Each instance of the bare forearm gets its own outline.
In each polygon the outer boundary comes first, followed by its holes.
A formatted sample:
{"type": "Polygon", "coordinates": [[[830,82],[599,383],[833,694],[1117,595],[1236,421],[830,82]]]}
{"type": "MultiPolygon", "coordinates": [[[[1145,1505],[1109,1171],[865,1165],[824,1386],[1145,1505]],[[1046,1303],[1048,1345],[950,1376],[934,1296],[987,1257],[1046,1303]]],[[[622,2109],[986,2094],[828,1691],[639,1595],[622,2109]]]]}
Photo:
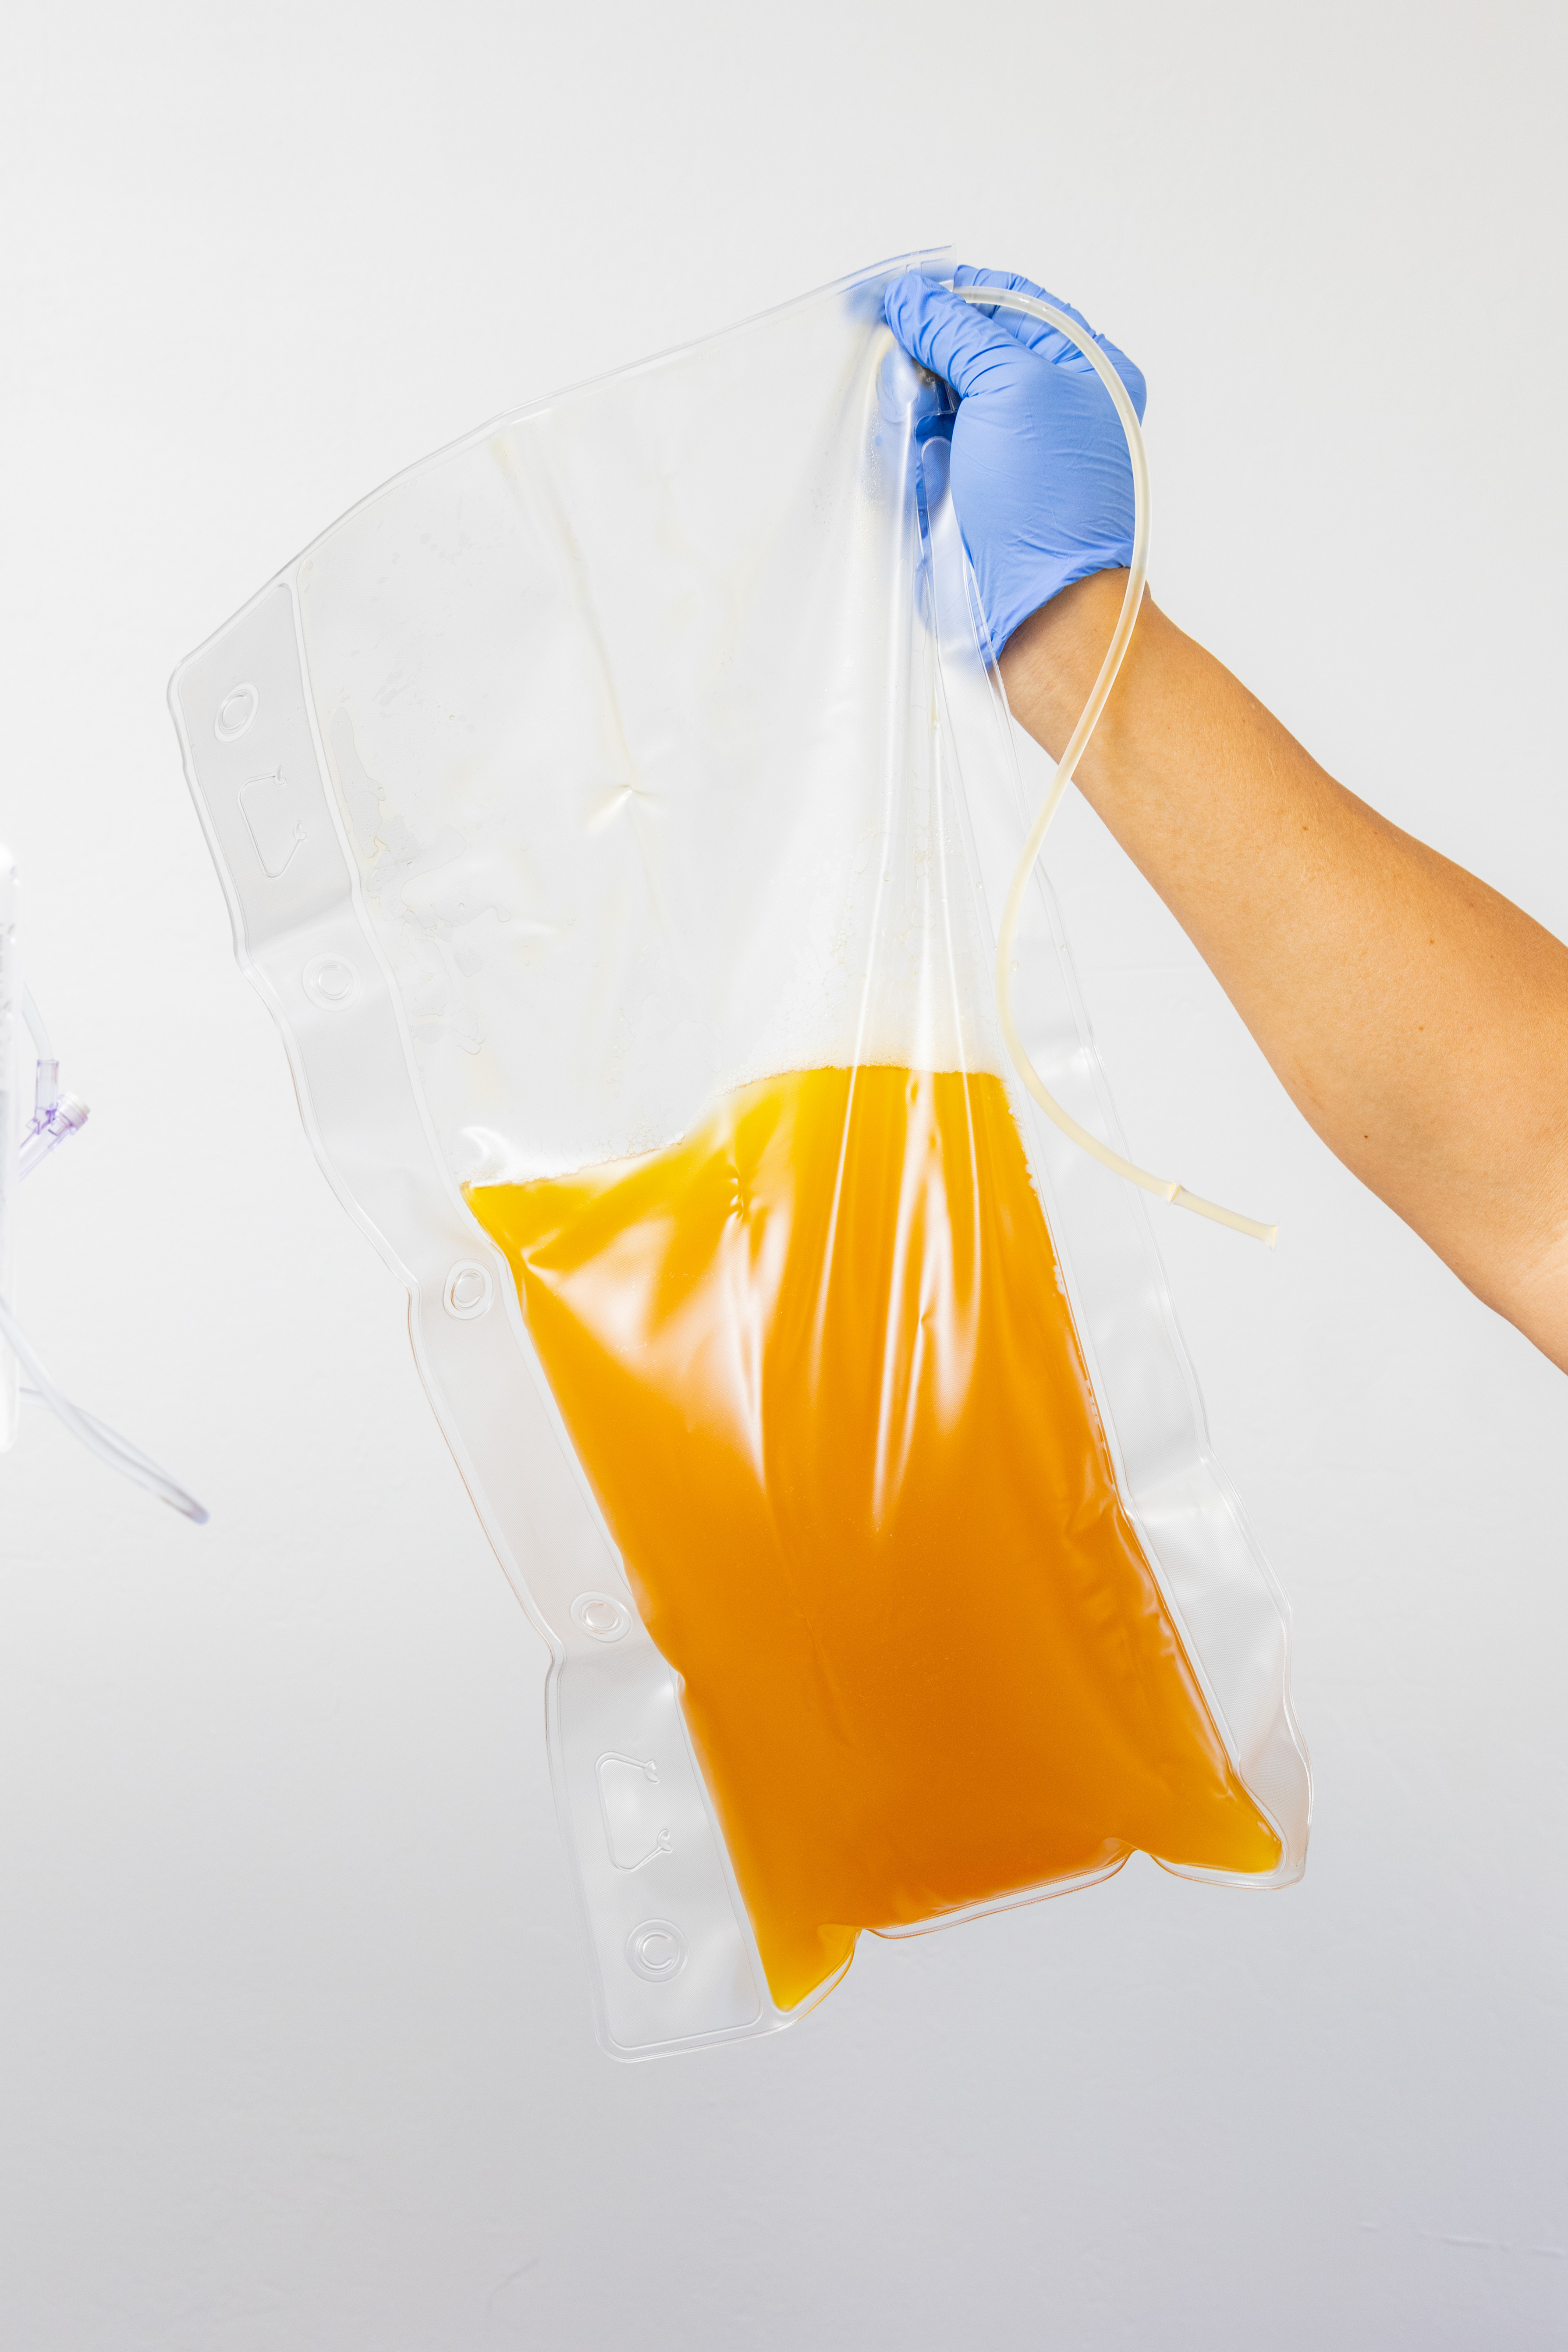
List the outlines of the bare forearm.
{"type": "MultiPolygon", "coordinates": [[[[1387,822],[1330,777],[1240,683],[1146,601],[1121,677],[1078,776],[1084,794],[1195,941],[1296,1103],[1331,1149],[1443,1256],[1464,1280],[1568,1370],[1568,950],[1502,897],[1387,822]]],[[[1047,750],[1058,755],[1098,667],[1124,587],[1124,573],[1100,573],[1067,590],[1014,634],[1001,664],[1013,710],[1047,750]]]]}

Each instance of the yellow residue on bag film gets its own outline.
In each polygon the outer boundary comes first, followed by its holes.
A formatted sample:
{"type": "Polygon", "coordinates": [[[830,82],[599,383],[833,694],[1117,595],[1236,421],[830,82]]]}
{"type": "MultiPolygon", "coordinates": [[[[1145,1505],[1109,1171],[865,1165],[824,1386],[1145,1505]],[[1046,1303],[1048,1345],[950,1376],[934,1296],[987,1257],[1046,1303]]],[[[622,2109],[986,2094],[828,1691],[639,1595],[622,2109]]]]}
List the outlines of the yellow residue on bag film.
{"type": "Polygon", "coordinates": [[[1123,1503],[1055,1255],[1002,1084],[994,1076],[873,1066],[798,1072],[739,1089],[677,1145],[557,1180],[471,1188],[470,1206],[512,1263],[527,1322],[655,1643],[684,1679],[684,1704],[778,2005],[790,2009],[845,1963],[859,1931],[931,1921],[952,1909],[1113,1866],[1136,1848],[1182,1865],[1265,1874],[1280,1862],[1280,1842],[1230,1763],[1123,1503]]]}

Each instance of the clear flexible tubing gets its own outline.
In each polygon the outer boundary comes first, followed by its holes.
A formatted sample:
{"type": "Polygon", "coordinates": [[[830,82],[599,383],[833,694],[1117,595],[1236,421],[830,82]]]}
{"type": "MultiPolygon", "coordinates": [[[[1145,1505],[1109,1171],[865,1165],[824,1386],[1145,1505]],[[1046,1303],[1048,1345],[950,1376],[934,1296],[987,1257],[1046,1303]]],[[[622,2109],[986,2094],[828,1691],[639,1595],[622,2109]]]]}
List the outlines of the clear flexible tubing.
{"type": "Polygon", "coordinates": [[[209,1513],[146,1455],[91,1415],[71,1402],[54,1386],[5,1299],[0,1297],[0,1337],[8,1345],[33,1382],[33,1388],[23,1391],[47,1405],[81,1444],[110,1467],[128,1477],[197,1524],[206,1524],[209,1513]]]}
{"type": "Polygon", "coordinates": [[[1088,330],[1054,305],[1010,289],[988,285],[956,287],[952,291],[977,307],[1017,310],[1054,328],[1091,362],[1114,403],[1127,443],[1134,486],[1134,531],[1131,565],[1118,621],[1095,683],[1073,729],[1013,874],[998,937],[996,977],[998,1014],[1008,1051],[1029,1094],[1070,1139],[1112,1171],[1174,1204],[1275,1246],[1279,1229],[1196,1195],[1176,1181],[1162,1179],[1131,1162],[1084,1129],[1051,1094],[1032,1065],[1018,1030],[1012,997],[1016,937],[1027,887],[1040,855],[1046,833],[1106,704],[1134,632],[1146,577],[1150,520],[1149,476],[1139,422],[1126,388],[1088,330]]]}

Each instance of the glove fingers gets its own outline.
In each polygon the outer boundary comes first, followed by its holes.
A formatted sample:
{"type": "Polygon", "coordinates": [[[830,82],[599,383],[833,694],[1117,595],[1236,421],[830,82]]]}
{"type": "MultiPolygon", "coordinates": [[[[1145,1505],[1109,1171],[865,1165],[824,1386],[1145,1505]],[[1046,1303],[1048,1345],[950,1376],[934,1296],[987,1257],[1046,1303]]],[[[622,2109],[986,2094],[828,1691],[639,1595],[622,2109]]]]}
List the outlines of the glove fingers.
{"type": "MultiPolygon", "coordinates": [[[[1141,370],[1118,347],[1094,331],[1078,309],[1019,275],[960,264],[954,271],[955,286],[995,287],[1025,294],[1058,308],[1087,331],[1112,363],[1127,390],[1141,423],[1146,404],[1146,383],[1141,370]]],[[[1027,347],[1052,362],[1080,373],[1091,370],[1091,362],[1056,329],[1024,313],[982,306],[988,314],[1027,347]]]]}
{"type": "Polygon", "coordinates": [[[897,338],[921,364],[947,381],[962,400],[996,379],[999,369],[1016,368],[1019,345],[1004,328],[947,289],[913,271],[892,283],[884,298],[884,314],[897,338]]]}
{"type": "MultiPolygon", "coordinates": [[[[1048,303],[1064,312],[1092,335],[1095,332],[1082,314],[1059,296],[1018,274],[959,264],[952,275],[955,286],[991,287],[1014,291],[1048,303]]],[[[988,306],[988,315],[992,315],[1024,344],[1056,361],[1064,358],[1082,362],[1081,354],[1052,327],[1024,313],[1004,309],[991,312],[988,306]]]]}

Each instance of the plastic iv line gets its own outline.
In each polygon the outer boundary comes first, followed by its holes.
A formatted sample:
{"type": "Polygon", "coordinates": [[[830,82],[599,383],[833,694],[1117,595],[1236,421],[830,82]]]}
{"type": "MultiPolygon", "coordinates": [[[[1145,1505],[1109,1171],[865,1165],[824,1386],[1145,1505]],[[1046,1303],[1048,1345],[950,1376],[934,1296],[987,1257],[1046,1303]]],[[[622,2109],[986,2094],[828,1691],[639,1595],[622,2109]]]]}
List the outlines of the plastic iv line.
{"type": "MultiPolygon", "coordinates": [[[[55,1386],[21,1328],[6,1299],[0,1295],[0,1335],[33,1383],[22,1395],[48,1406],[75,1437],[106,1465],[138,1484],[197,1524],[206,1524],[209,1513],[155,1463],[92,1414],[73,1403],[55,1386]]],[[[36,1066],[34,1117],[16,1154],[16,1171],[18,1181],[33,1171],[51,1150],[87,1122],[88,1108],[77,1097],[58,1093],[58,1063],[37,1005],[25,984],[19,990],[19,1009],[35,1043],[36,1066]]]]}
{"type": "Polygon", "coordinates": [[[950,289],[975,307],[1019,310],[1054,328],[1091,362],[1114,403],[1126,438],[1134,485],[1134,529],[1132,559],[1120,614],[1097,678],[1075,725],[1012,876],[998,939],[996,977],[998,1014],[1008,1051],[1029,1094],[1070,1139],[1112,1171],[1172,1203],[1275,1246],[1279,1228],[1227,1209],[1134,1165],[1084,1129],[1050,1093],[1031,1063],[1017,1026],[1011,993],[1016,936],[1026,890],[1040,855],[1045,835],[1105,706],[1134,632],[1146,577],[1150,520],[1149,476],[1139,423],[1127,390],[1087,329],[1052,304],[995,286],[963,286],[950,289]]]}
{"type": "Polygon", "coordinates": [[[199,1525],[207,1523],[208,1512],[147,1456],[92,1415],[72,1403],[51,1381],[4,1298],[0,1298],[0,1334],[32,1381],[34,1387],[22,1392],[47,1405],[78,1441],[109,1466],[127,1476],[199,1525]]]}

